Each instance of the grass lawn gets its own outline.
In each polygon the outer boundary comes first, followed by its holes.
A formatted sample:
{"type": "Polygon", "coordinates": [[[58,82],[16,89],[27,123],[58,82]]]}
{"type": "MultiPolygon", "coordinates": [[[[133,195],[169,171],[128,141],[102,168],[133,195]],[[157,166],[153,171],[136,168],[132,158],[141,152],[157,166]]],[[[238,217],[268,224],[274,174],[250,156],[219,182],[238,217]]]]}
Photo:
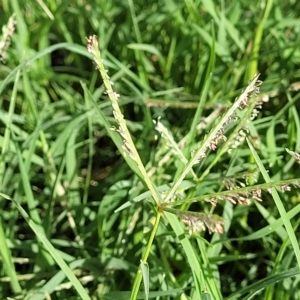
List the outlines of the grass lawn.
{"type": "Polygon", "coordinates": [[[59,300],[87,299],[124,300],[146,299],[167,300],[300,299],[300,250],[299,246],[300,178],[300,2],[295,0],[272,0],[254,1],[238,0],[132,1],[2,0],[0,7],[2,33],[0,40],[0,299],[59,300]]]}

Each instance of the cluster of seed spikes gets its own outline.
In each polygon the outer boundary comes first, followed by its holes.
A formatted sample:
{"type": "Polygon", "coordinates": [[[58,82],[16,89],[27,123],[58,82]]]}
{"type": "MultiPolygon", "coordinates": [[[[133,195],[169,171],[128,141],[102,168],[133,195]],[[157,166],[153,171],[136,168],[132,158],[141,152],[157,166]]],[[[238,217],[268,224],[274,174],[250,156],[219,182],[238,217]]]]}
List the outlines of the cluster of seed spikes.
{"type": "Polygon", "coordinates": [[[212,205],[216,205],[218,201],[228,201],[234,204],[242,204],[249,205],[251,204],[251,200],[262,201],[261,195],[263,190],[268,192],[268,193],[272,194],[272,187],[277,188],[282,193],[286,192],[291,191],[291,185],[295,188],[300,188],[300,184],[299,180],[292,179],[294,180],[289,180],[281,182],[278,182],[270,184],[264,184],[252,186],[245,188],[238,189],[231,191],[226,191],[218,193],[213,197],[207,197],[206,201],[209,201],[212,205]]]}
{"type": "MultiPolygon", "coordinates": [[[[249,100],[253,97],[257,97],[260,92],[260,88],[259,88],[263,81],[258,80],[258,76],[257,74],[246,89],[236,101],[238,110],[242,110],[250,106],[249,100]]],[[[220,141],[225,141],[228,139],[224,135],[225,130],[226,126],[231,123],[236,122],[238,118],[236,115],[236,109],[231,113],[233,114],[226,115],[226,120],[223,127],[219,129],[219,130],[209,146],[209,150],[216,150],[218,145],[220,141]]],[[[263,100],[256,98],[253,102],[254,106],[251,110],[251,115],[249,119],[252,120],[258,115],[258,111],[262,108],[263,100]]],[[[239,144],[245,139],[246,135],[245,131],[248,129],[243,129],[238,132],[236,137],[235,142],[239,144]]],[[[249,120],[246,117],[245,121],[249,120]]],[[[233,145],[231,143],[231,148],[233,145]]]]}
{"type": "MultiPolygon", "coordinates": [[[[170,207],[170,206],[205,201],[211,203],[214,207],[220,201],[228,201],[233,204],[250,205],[252,200],[258,201],[262,201],[262,190],[272,194],[272,188],[274,187],[282,193],[291,191],[292,187],[300,189],[300,180],[296,179],[286,180],[274,183],[267,183],[249,186],[241,182],[235,182],[235,178],[229,178],[224,185],[228,190],[216,193],[193,198],[176,201],[172,203],[164,203],[162,206],[165,211],[171,212],[179,216],[184,223],[190,227],[189,233],[194,233],[198,231],[203,231],[206,227],[210,233],[222,233],[223,219],[217,215],[192,212],[186,212],[170,207]]],[[[247,182],[247,177],[251,173],[245,172],[243,176],[247,182]]],[[[300,157],[300,155],[296,153],[300,157]]]]}
{"type": "Polygon", "coordinates": [[[177,210],[179,209],[175,209],[168,207],[164,207],[163,210],[176,215],[181,219],[181,221],[189,227],[189,234],[191,235],[200,231],[204,231],[207,229],[210,234],[213,233],[217,233],[222,234],[224,230],[224,222],[222,218],[220,216],[212,214],[204,214],[206,213],[187,211],[188,212],[177,210]]]}
{"type": "Polygon", "coordinates": [[[113,91],[113,87],[114,83],[113,83],[108,75],[108,71],[100,67],[99,62],[104,63],[104,60],[100,56],[100,54],[97,36],[93,35],[87,39],[87,49],[93,56],[96,67],[100,72],[106,89],[106,93],[109,97],[112,103],[113,113],[114,117],[119,125],[119,129],[113,128],[111,129],[115,130],[119,132],[123,139],[123,148],[127,155],[136,161],[136,156],[133,149],[132,149],[130,141],[131,137],[129,133],[122,113],[117,102],[119,99],[120,95],[113,91]]]}
{"type": "Polygon", "coordinates": [[[229,176],[222,179],[222,183],[225,187],[227,190],[231,190],[239,188],[243,188],[249,185],[249,179],[250,177],[252,181],[254,179],[256,182],[256,179],[259,173],[259,171],[260,170],[256,169],[252,171],[248,171],[240,173],[239,173],[233,176],[229,176]]]}
{"type": "MultiPolygon", "coordinates": [[[[227,138],[224,133],[225,133],[225,128],[230,124],[236,122],[238,118],[236,113],[238,109],[242,110],[249,106],[251,97],[255,97],[259,94],[260,90],[259,88],[263,81],[258,80],[259,75],[258,73],[250,82],[246,89],[242,93],[236,100],[233,104],[227,111],[220,120],[217,121],[217,125],[212,129],[205,140],[205,147],[200,147],[199,151],[194,151],[195,158],[193,163],[196,164],[206,157],[208,149],[214,151],[217,149],[218,145],[221,141],[226,142],[227,138]]],[[[252,114],[250,118],[252,120],[257,114],[258,109],[261,108],[262,102],[261,100],[254,100],[254,106],[252,109],[252,114]]],[[[237,134],[238,141],[234,142],[239,144],[245,137],[244,130],[240,130],[237,134]]]]}
{"type": "Polygon", "coordinates": [[[230,191],[230,193],[226,194],[217,195],[214,197],[209,198],[210,203],[215,206],[220,200],[223,201],[228,201],[232,203],[233,204],[240,204],[249,205],[251,204],[251,200],[262,201],[261,196],[262,189],[256,188],[256,189],[248,191],[248,190],[238,193],[239,192],[230,191]]]}
{"type": "MultiPolygon", "coordinates": [[[[188,173],[192,172],[195,178],[196,176],[192,167],[201,160],[205,158],[208,150],[215,151],[221,141],[226,141],[225,132],[225,127],[229,124],[237,120],[237,110],[241,110],[247,107],[251,113],[250,121],[257,116],[258,111],[261,107],[262,101],[258,99],[251,102],[249,97],[258,95],[261,82],[258,78],[259,75],[255,76],[246,88],[207,135],[197,149],[193,151],[191,159],[187,161],[177,144],[158,120],[156,124],[156,129],[166,136],[171,148],[175,148],[175,152],[185,164],[186,166],[167,193],[163,200],[157,192],[157,190],[149,178],[133,142],[118,104],[118,100],[120,95],[113,91],[113,83],[110,79],[105,69],[98,45],[98,40],[95,35],[87,38],[87,49],[93,56],[94,61],[102,76],[106,91],[112,103],[113,113],[119,127],[113,129],[119,132],[123,139],[123,149],[128,156],[135,161],[156,203],[159,210],[169,212],[179,216],[183,223],[189,227],[189,235],[206,229],[211,233],[223,233],[223,219],[217,215],[178,210],[170,207],[171,206],[189,202],[208,201],[215,206],[219,200],[229,201],[234,204],[244,204],[249,205],[251,199],[261,201],[261,193],[263,189],[271,192],[274,185],[266,184],[251,186],[239,188],[235,187],[234,180],[228,180],[226,184],[229,190],[211,195],[206,195],[193,199],[172,201],[176,196],[176,191],[188,173]]],[[[290,180],[280,183],[276,183],[275,187],[279,188],[282,192],[291,190],[290,184],[300,188],[300,182],[296,180],[290,180]]],[[[300,155],[287,149],[287,152],[300,164],[300,155]]],[[[242,129],[236,133],[241,139],[246,135],[242,129]]]]}
{"type": "MultiPolygon", "coordinates": [[[[256,97],[260,92],[259,88],[262,82],[258,79],[259,75],[256,75],[250,82],[246,88],[231,106],[225,112],[221,118],[217,120],[212,128],[197,148],[193,150],[190,160],[185,164],[186,166],[164,198],[164,202],[162,205],[162,209],[167,211],[170,207],[179,203],[187,203],[190,199],[186,199],[182,201],[174,200],[176,197],[176,192],[179,186],[189,172],[193,172],[193,166],[205,158],[209,151],[215,151],[220,143],[228,141],[225,132],[228,125],[237,121],[239,115],[237,111],[247,108],[247,112],[243,115],[250,118],[244,117],[241,123],[246,128],[246,122],[254,117],[252,113],[254,109],[259,109],[263,103],[257,99],[249,100],[253,97],[256,97]]],[[[213,214],[207,215],[203,213],[198,213],[186,211],[180,211],[176,209],[172,209],[172,213],[177,214],[184,223],[190,227],[190,233],[201,231],[207,228],[209,232],[221,232],[222,223],[219,216],[211,215],[213,214]]],[[[202,200],[208,201],[215,206],[218,200],[226,200],[236,204],[250,204],[250,199],[261,201],[261,189],[255,189],[250,192],[246,190],[236,194],[232,192],[229,194],[218,195],[218,197],[211,197],[202,200]]],[[[234,136],[240,139],[245,138],[244,130],[239,130],[234,136]],[[239,134],[240,131],[244,134],[239,134]]],[[[157,124],[156,129],[161,131],[162,135],[166,135],[165,131],[157,124]]]]}
{"type": "Polygon", "coordinates": [[[187,212],[187,213],[179,215],[183,223],[189,226],[189,234],[191,235],[200,231],[205,231],[206,227],[207,229],[210,234],[215,233],[222,234],[224,231],[224,223],[223,219],[216,215],[209,214],[207,215],[203,213],[187,212]]]}

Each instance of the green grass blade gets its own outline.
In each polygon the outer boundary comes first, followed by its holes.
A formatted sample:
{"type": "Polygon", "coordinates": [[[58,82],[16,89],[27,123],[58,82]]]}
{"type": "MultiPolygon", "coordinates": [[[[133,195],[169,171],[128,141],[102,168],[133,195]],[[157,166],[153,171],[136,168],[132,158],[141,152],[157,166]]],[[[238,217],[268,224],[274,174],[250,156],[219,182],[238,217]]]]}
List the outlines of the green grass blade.
{"type": "Polygon", "coordinates": [[[261,18],[255,31],[252,50],[251,53],[250,62],[247,73],[247,77],[245,79],[246,82],[250,80],[254,76],[258,73],[258,69],[259,53],[261,45],[261,41],[263,36],[264,28],[264,26],[269,16],[270,11],[273,5],[273,0],[264,0],[265,8],[261,18]]]}
{"type": "Polygon", "coordinates": [[[251,285],[241,289],[238,291],[225,298],[225,300],[230,300],[241,299],[241,296],[249,292],[249,296],[254,294],[253,293],[264,289],[271,285],[277,283],[275,282],[283,281],[284,279],[293,277],[300,274],[300,271],[298,267],[297,267],[281,272],[258,281],[251,285]]]}
{"type": "MultiPolygon", "coordinates": [[[[151,90],[149,88],[149,82],[147,74],[145,68],[146,70],[144,63],[145,58],[144,53],[138,50],[134,50],[137,62],[137,65],[139,76],[144,84],[148,87],[147,90],[151,90]]],[[[135,11],[134,4],[133,0],[128,0],[129,7],[132,20],[133,24],[134,31],[138,44],[142,44],[143,43],[142,38],[138,24],[138,20],[135,11]]]]}
{"type": "Polygon", "coordinates": [[[40,226],[37,226],[35,222],[31,219],[27,213],[18,202],[13,199],[9,199],[14,202],[15,205],[19,211],[22,216],[26,221],[36,235],[39,240],[40,240],[51,256],[63,271],[70,281],[82,299],[86,300],[90,300],[91,299],[73,272],[59,254],[44,234],[43,230],[41,230],[40,226]]]}
{"type": "Polygon", "coordinates": [[[198,105],[196,112],[194,116],[190,131],[189,132],[187,142],[188,147],[186,147],[185,155],[187,155],[190,151],[192,143],[194,140],[196,132],[196,128],[202,116],[205,102],[207,100],[208,92],[210,87],[212,74],[214,68],[215,62],[215,45],[214,32],[212,28],[212,35],[213,37],[211,46],[210,57],[208,63],[206,67],[206,71],[203,75],[203,79],[201,83],[203,87],[198,105]]]}
{"type": "Polygon", "coordinates": [[[201,293],[204,288],[204,283],[201,279],[201,277],[203,278],[201,267],[198,256],[195,249],[192,245],[191,242],[186,236],[185,232],[184,232],[182,224],[174,214],[168,213],[166,212],[164,213],[172,228],[180,242],[187,258],[188,263],[192,271],[194,283],[197,295],[201,295],[201,293]]]}
{"type": "Polygon", "coordinates": [[[145,294],[145,299],[148,300],[149,298],[149,267],[147,263],[142,261],[141,260],[140,268],[141,266],[141,270],[143,277],[144,288],[145,294]]]}
{"type": "MultiPolygon", "coordinates": [[[[251,240],[260,239],[272,233],[277,231],[283,224],[282,218],[275,220],[273,218],[271,224],[249,235],[240,238],[234,239],[232,240],[251,240]]],[[[293,219],[296,215],[300,213],[300,204],[297,205],[297,206],[290,210],[287,214],[288,219],[293,219]]],[[[277,234],[282,238],[287,235],[285,230],[284,232],[284,236],[280,230],[280,234],[277,234]]],[[[256,205],[258,205],[257,202],[256,205]]]]}
{"type": "MultiPolygon", "coordinates": [[[[286,211],[284,206],[278,194],[277,190],[273,186],[272,191],[272,195],[276,206],[279,212],[286,230],[289,237],[294,250],[294,253],[296,257],[299,268],[300,266],[300,251],[299,244],[289,218],[286,211]]],[[[262,163],[257,153],[249,140],[247,139],[248,144],[252,154],[253,155],[258,166],[264,178],[264,179],[267,183],[271,183],[272,181],[262,163]]]]}
{"type": "MultiPolygon", "coordinates": [[[[13,291],[14,294],[20,294],[22,290],[20,284],[18,280],[16,271],[12,259],[12,255],[10,250],[7,244],[5,233],[3,227],[3,221],[1,217],[0,218],[0,241],[1,245],[0,250],[1,258],[3,262],[4,268],[5,266],[5,271],[9,277],[11,281],[11,287],[13,291]]],[[[1,194],[0,192],[0,196],[2,196],[1,194]]]]}
{"type": "MultiPolygon", "coordinates": [[[[21,151],[17,143],[15,143],[17,158],[18,156],[18,163],[21,175],[21,181],[26,197],[27,203],[31,218],[35,224],[35,226],[39,228],[39,231],[43,233],[45,236],[45,233],[40,216],[36,207],[35,199],[34,198],[30,183],[29,175],[22,157],[21,151]]],[[[46,264],[50,268],[53,264],[53,260],[51,256],[46,252],[41,249],[42,251],[38,254],[42,256],[42,257],[43,262],[40,263],[46,264]]]]}
{"type": "Polygon", "coordinates": [[[86,48],[81,45],[66,43],[60,43],[53,45],[46,48],[31,57],[19,65],[9,73],[1,83],[0,86],[0,93],[1,95],[4,89],[13,79],[18,71],[29,65],[32,62],[37,60],[42,57],[60,49],[62,49],[70,51],[79,54],[83,56],[90,57],[90,53],[87,53],[86,48]]]}

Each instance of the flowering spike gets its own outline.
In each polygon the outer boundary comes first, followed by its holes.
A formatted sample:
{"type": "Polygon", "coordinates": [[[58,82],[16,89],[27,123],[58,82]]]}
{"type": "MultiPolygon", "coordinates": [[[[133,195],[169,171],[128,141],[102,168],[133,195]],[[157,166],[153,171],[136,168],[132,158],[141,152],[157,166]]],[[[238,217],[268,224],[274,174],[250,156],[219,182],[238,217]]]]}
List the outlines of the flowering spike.
{"type": "Polygon", "coordinates": [[[299,163],[300,165],[300,154],[292,151],[288,149],[285,150],[298,162],[296,163],[299,163]]]}
{"type": "Polygon", "coordinates": [[[99,70],[104,84],[106,93],[111,101],[113,112],[114,117],[118,124],[118,129],[113,129],[118,132],[119,132],[123,140],[123,142],[119,149],[125,158],[129,157],[135,161],[137,165],[140,175],[145,181],[157,205],[159,205],[162,201],[161,197],[157,190],[155,186],[150,179],[138,153],[127,126],[126,122],[119,106],[118,101],[120,95],[114,91],[113,87],[113,83],[108,75],[108,70],[105,69],[104,64],[99,47],[97,35],[94,35],[87,38],[87,48],[88,52],[92,54],[93,59],[97,69],[99,70]]]}
{"type": "Polygon", "coordinates": [[[167,211],[176,215],[181,219],[181,221],[189,227],[189,234],[191,235],[198,232],[204,231],[207,229],[210,234],[215,233],[223,234],[224,230],[224,222],[222,218],[216,215],[203,213],[186,211],[182,211],[175,209],[165,207],[163,210],[167,211]]]}
{"type": "Polygon", "coordinates": [[[7,25],[4,25],[2,28],[2,35],[0,41],[0,61],[5,61],[7,53],[7,51],[10,45],[11,38],[15,30],[16,22],[16,21],[13,14],[9,19],[7,25]]]}
{"type": "Polygon", "coordinates": [[[224,127],[230,123],[235,117],[237,113],[238,109],[241,109],[247,106],[252,95],[256,96],[259,92],[259,86],[261,85],[261,81],[258,80],[259,74],[257,74],[242,93],[233,104],[217,122],[210,132],[206,135],[204,139],[201,143],[198,149],[197,148],[189,161],[169,191],[166,197],[165,201],[168,202],[175,194],[177,189],[186,176],[191,170],[195,164],[205,157],[208,149],[212,150],[216,150],[218,145],[220,141],[224,141],[227,139],[224,135],[224,127]]]}

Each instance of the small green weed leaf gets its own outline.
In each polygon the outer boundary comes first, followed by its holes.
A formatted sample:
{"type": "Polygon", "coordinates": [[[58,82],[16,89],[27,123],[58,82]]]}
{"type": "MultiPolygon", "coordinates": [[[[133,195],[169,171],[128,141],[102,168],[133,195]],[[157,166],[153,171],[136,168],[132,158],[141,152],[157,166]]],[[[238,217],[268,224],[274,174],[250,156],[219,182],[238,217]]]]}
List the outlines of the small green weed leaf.
{"type": "MultiPolygon", "coordinates": [[[[122,205],[114,211],[116,213],[127,208],[132,205],[132,204],[137,203],[146,199],[151,198],[151,192],[149,191],[147,191],[134,198],[130,201],[128,201],[122,205]]],[[[182,191],[186,190],[196,185],[192,182],[187,180],[184,180],[179,186],[178,190],[177,188],[178,193],[182,191]]],[[[168,184],[169,185],[164,185],[157,187],[158,192],[162,193],[167,191],[170,189],[170,185],[168,184]]]]}
{"type": "MultiPolygon", "coordinates": [[[[215,51],[218,56],[222,59],[227,61],[231,61],[230,53],[229,53],[228,49],[223,48],[216,40],[215,45],[215,51]]],[[[198,32],[201,37],[207,44],[211,45],[213,41],[211,36],[210,35],[206,30],[199,26],[195,24],[192,24],[192,28],[193,26],[197,33],[198,32]]]]}
{"type": "Polygon", "coordinates": [[[143,277],[144,287],[145,296],[146,300],[150,299],[149,298],[149,267],[147,262],[145,262],[141,261],[140,265],[143,277]]]}
{"type": "Polygon", "coordinates": [[[158,56],[159,58],[161,55],[161,54],[157,48],[155,46],[148,44],[131,43],[126,46],[130,49],[145,51],[153,54],[158,56]]]}
{"type": "Polygon", "coordinates": [[[210,294],[206,292],[205,291],[202,295],[202,300],[212,300],[212,299],[210,294]]]}

